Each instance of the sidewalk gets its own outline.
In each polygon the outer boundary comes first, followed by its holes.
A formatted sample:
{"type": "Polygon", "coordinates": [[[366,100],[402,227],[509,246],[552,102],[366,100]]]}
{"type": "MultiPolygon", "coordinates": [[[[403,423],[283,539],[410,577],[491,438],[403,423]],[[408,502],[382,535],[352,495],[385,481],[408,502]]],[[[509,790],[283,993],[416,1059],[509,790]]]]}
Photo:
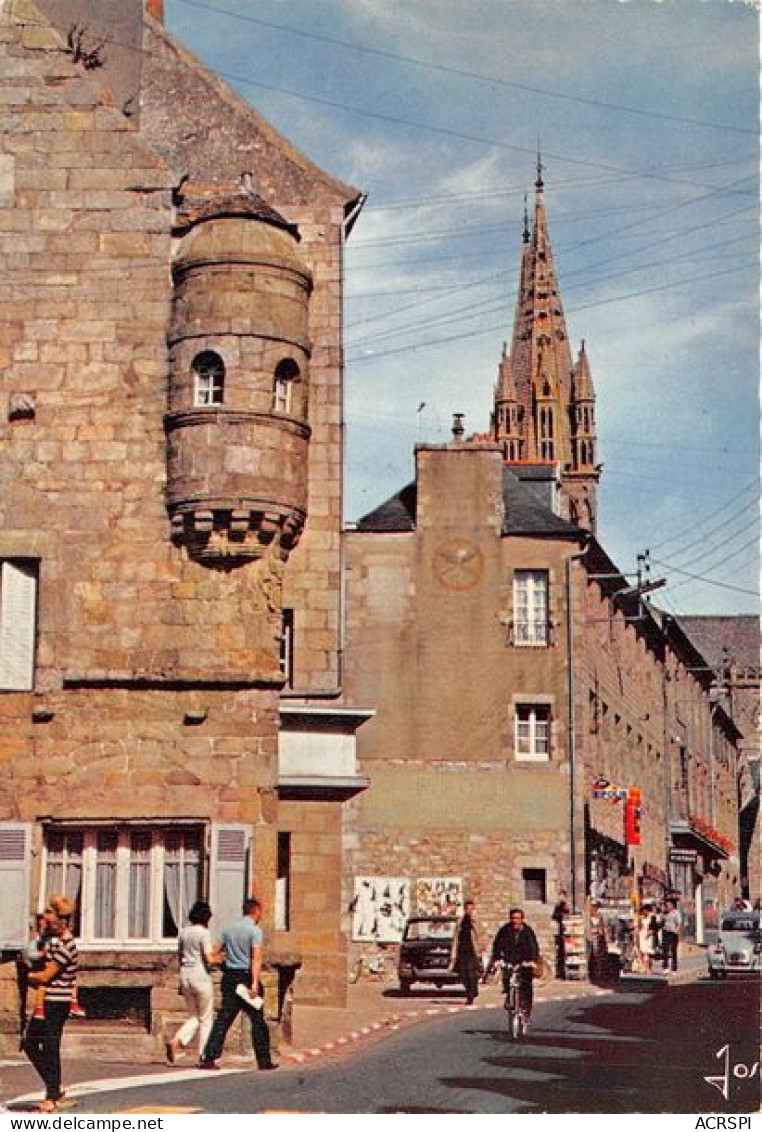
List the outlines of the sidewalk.
{"type": "MultiPolygon", "coordinates": [[[[462,991],[426,987],[414,988],[410,995],[402,997],[394,983],[361,979],[358,983],[348,986],[347,1005],[344,1009],[298,1006],[294,1014],[296,1041],[293,1046],[280,1042],[276,1057],[283,1067],[301,1065],[344,1056],[405,1028],[449,1014],[502,1008],[502,993],[497,981],[481,987],[475,1006],[466,1007],[462,991]]],[[[67,1056],[65,1038],[62,1060],[66,1087],[97,1081],[124,1081],[131,1078],[138,1082],[180,1073],[196,1075],[194,1055],[189,1054],[171,1069],[158,1059],[147,1064],[143,1059],[130,1058],[130,1050],[125,1047],[123,1060],[100,1060],[96,1051],[90,1056],[67,1056]]],[[[649,975],[624,975],[619,983],[605,988],[585,981],[549,981],[535,986],[536,1002],[609,995],[628,985],[643,983],[650,988],[691,981],[707,972],[703,950],[697,949],[698,955],[686,954],[677,973],[664,975],[660,968],[649,975]]],[[[20,1055],[0,1061],[0,1103],[29,1094],[42,1097],[41,1083],[26,1058],[20,1055]]],[[[223,1069],[249,1071],[254,1066],[251,1059],[225,1054],[222,1060],[223,1069]]]]}

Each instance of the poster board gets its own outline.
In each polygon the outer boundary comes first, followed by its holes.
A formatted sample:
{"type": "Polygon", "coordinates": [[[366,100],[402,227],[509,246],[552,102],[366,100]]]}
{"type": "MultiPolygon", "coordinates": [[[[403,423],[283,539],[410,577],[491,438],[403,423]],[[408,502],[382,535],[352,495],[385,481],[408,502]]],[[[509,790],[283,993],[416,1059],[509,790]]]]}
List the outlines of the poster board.
{"type": "Polygon", "coordinates": [[[462,877],[421,877],[416,880],[415,891],[415,913],[420,914],[440,915],[445,914],[460,914],[463,903],[463,890],[462,877]]]}
{"type": "Polygon", "coordinates": [[[401,939],[405,923],[411,911],[410,902],[411,883],[408,877],[372,876],[355,876],[354,894],[350,908],[352,915],[352,940],[358,942],[395,943],[401,939]]]}

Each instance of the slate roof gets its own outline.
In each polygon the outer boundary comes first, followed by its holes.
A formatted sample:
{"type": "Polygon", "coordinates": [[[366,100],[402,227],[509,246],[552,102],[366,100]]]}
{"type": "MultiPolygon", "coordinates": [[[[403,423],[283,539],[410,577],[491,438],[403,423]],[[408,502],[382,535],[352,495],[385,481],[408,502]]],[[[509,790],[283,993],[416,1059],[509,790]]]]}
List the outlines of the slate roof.
{"type": "Polygon", "coordinates": [[[721,666],[727,657],[732,663],[750,667],[760,665],[760,620],[756,615],[748,614],[727,616],[702,615],[678,617],[678,621],[683,629],[713,666],[721,666]]]}
{"type": "MultiPolygon", "coordinates": [[[[537,497],[532,489],[522,484],[512,472],[505,468],[503,478],[504,520],[502,535],[524,535],[547,538],[561,538],[582,541],[588,537],[588,532],[556,515],[537,497]]],[[[415,530],[416,521],[417,484],[412,482],[356,522],[356,530],[367,532],[402,532],[415,530]]]]}
{"type": "Polygon", "coordinates": [[[415,524],[417,493],[417,486],[415,482],[411,482],[375,509],[357,521],[356,527],[357,531],[380,532],[398,532],[411,531],[415,529],[415,524]]]}
{"type": "Polygon", "coordinates": [[[548,538],[562,538],[583,541],[589,537],[590,533],[558,516],[540,500],[534,489],[521,481],[513,472],[505,467],[503,478],[504,519],[502,533],[506,535],[526,535],[548,538]]]}

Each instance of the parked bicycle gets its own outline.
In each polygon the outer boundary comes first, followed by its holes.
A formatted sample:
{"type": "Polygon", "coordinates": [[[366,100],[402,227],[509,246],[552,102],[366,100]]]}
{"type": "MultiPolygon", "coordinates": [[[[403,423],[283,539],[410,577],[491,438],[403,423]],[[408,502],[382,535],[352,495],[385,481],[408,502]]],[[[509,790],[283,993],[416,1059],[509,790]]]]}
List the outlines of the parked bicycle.
{"type": "Polygon", "coordinates": [[[392,977],[393,971],[388,966],[383,954],[378,954],[373,956],[359,955],[351,962],[348,970],[348,980],[351,985],[358,982],[360,978],[367,978],[374,981],[382,981],[392,977]]]}

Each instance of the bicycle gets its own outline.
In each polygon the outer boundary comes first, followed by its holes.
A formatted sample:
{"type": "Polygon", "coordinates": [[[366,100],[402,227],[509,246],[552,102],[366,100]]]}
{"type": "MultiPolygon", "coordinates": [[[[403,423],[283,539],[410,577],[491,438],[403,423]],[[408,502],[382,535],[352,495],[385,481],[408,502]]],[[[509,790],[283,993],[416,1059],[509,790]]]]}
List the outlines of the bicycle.
{"type": "Polygon", "coordinates": [[[363,955],[358,956],[350,965],[348,972],[348,982],[355,985],[361,977],[366,977],[373,981],[385,981],[390,976],[384,956],[379,954],[371,957],[363,955]]]}
{"type": "Polygon", "coordinates": [[[505,995],[504,1009],[508,1012],[509,1024],[509,1031],[513,1040],[517,1041],[525,1036],[529,1020],[521,1005],[521,968],[534,968],[534,963],[525,961],[517,964],[503,963],[503,983],[505,995]]]}

